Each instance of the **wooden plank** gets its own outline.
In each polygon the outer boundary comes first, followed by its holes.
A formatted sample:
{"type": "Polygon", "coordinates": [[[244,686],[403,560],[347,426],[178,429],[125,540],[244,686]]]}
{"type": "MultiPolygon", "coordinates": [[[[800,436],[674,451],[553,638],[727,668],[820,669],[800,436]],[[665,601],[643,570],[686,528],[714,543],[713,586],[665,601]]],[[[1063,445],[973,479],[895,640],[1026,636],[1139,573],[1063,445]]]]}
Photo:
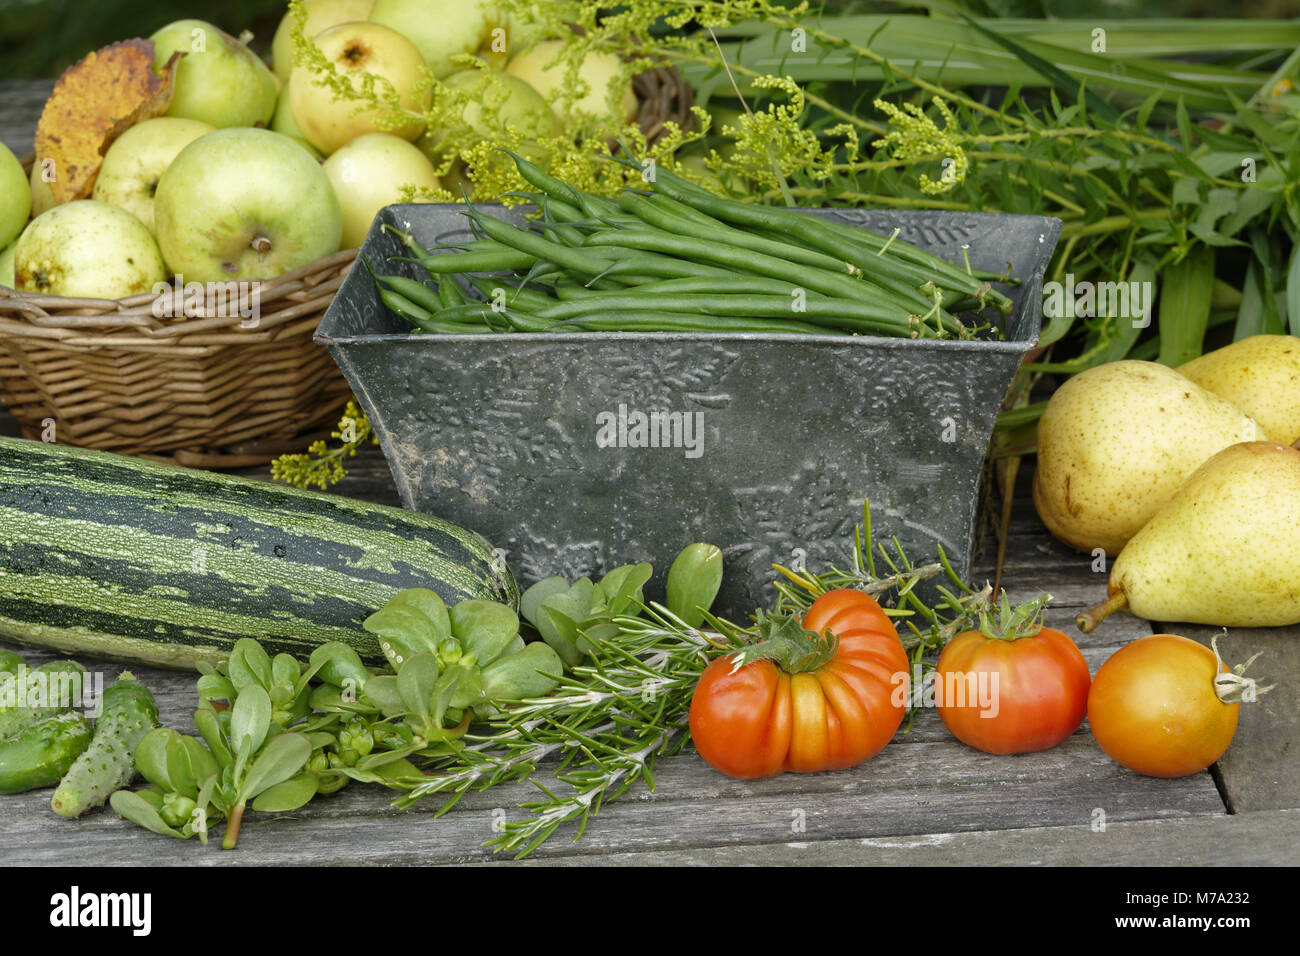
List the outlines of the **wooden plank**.
{"type": "Polygon", "coordinates": [[[603,866],[1186,866],[1294,866],[1300,862],[1300,810],[1291,809],[1226,816],[1197,817],[1174,820],[1112,822],[1102,832],[1084,826],[1044,827],[958,833],[936,832],[899,837],[792,842],[754,846],[707,847],[655,852],[611,853],[594,860],[575,856],[523,860],[521,865],[582,866],[597,862],[603,866]]]}
{"type": "MultiPolygon", "coordinates": [[[[658,852],[706,846],[745,846],[817,840],[899,836],[914,833],[1017,829],[1043,825],[1088,827],[1101,809],[1109,822],[1137,819],[1170,819],[1221,814],[1212,786],[1186,780],[1174,786],[1135,775],[1080,776],[1052,782],[959,783],[941,778],[911,785],[871,788],[840,784],[827,791],[810,787],[788,792],[711,798],[665,799],[673,774],[665,766],[656,795],[609,804],[592,820],[580,844],[565,840],[576,828],[568,824],[537,853],[542,857],[653,850],[658,852]]],[[[13,812],[0,825],[0,858],[25,863],[51,863],[85,859],[87,846],[95,847],[94,861],[106,864],[264,864],[290,861],[309,864],[465,862],[492,858],[481,844],[492,836],[498,820],[520,819],[514,785],[480,796],[435,821],[433,803],[405,812],[391,811],[375,788],[351,790],[313,803],[297,813],[248,819],[239,850],[229,854],[148,834],[102,811],[73,824],[48,813],[13,812]]]]}

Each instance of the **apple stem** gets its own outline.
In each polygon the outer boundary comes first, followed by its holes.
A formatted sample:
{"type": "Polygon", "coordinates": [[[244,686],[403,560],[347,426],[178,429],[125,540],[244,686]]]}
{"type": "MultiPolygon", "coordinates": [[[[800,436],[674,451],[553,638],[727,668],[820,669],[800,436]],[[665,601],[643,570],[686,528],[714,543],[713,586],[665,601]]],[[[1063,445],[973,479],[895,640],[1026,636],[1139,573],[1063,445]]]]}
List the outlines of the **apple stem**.
{"type": "Polygon", "coordinates": [[[272,243],[270,239],[264,236],[254,236],[250,246],[261,255],[264,255],[272,250],[272,243]]]}
{"type": "Polygon", "coordinates": [[[1077,615],[1075,619],[1076,626],[1084,633],[1091,633],[1103,619],[1113,612],[1127,605],[1127,598],[1123,592],[1117,592],[1101,604],[1077,615]]]}

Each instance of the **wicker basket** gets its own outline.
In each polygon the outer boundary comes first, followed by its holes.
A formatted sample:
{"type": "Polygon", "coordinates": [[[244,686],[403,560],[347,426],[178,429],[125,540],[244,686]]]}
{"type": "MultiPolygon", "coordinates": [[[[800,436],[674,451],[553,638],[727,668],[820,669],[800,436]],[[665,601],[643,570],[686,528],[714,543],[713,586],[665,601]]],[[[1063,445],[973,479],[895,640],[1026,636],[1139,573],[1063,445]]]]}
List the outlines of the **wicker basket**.
{"type": "MultiPolygon", "coordinates": [[[[332,430],[351,392],[326,350],[313,344],[312,335],[357,253],[347,249],[260,285],[260,320],[250,329],[243,317],[156,318],[152,292],[116,301],[33,295],[0,287],[0,397],[29,439],[40,437],[52,419],[57,441],[207,468],[242,468],[264,464],[283,453],[300,451],[332,430]]],[[[691,120],[692,91],[675,69],[666,67],[646,72],[633,81],[640,106],[637,120],[653,142],[671,119],[685,127],[691,120]]],[[[23,165],[30,174],[32,156],[23,165]]]]}

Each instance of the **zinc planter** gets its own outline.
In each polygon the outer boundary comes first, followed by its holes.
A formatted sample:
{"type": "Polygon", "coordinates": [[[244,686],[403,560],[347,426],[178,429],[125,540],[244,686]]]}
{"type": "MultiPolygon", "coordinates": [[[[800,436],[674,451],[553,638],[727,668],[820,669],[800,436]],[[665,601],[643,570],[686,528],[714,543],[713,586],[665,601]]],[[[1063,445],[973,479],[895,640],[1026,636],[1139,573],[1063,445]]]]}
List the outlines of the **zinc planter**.
{"type": "MultiPolygon", "coordinates": [[[[417,335],[383,306],[365,269],[352,269],[315,335],[339,365],[372,423],[405,505],[472,528],[500,546],[523,586],[549,575],[598,575],[619,564],[648,559],[658,572],[647,593],[660,596],[668,563],[684,544],[701,539],[722,546],[728,573],[716,609],[740,617],[771,602],[771,563],[844,564],[864,498],[870,499],[877,538],[896,534],[909,555],[929,561],[940,543],[963,575],[969,570],[981,469],[997,410],[1024,354],[1035,345],[1040,331],[1043,276],[1061,229],[1060,220],[1018,215],[821,209],[821,214],[911,241],[958,263],[965,243],[974,268],[1012,271],[1022,282],[1006,290],[1016,303],[1003,341],[946,341],[801,335],[616,333],[417,335]]],[[[469,236],[461,205],[393,205],[380,212],[360,252],[380,271],[424,277],[416,264],[385,261],[407,253],[383,224],[409,231],[426,247],[469,236]]],[[[516,213],[485,205],[490,214],[517,221],[516,213]]]]}

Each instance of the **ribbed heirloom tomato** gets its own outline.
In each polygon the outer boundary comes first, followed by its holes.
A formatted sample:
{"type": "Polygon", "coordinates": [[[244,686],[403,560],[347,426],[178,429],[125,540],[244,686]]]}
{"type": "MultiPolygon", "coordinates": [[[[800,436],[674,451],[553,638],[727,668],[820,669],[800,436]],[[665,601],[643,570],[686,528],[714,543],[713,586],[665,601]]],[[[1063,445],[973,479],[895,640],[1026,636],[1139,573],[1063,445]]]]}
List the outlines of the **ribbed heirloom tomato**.
{"type": "Polygon", "coordinates": [[[786,771],[809,772],[850,768],[876,755],[894,735],[906,711],[908,659],[894,626],[874,599],[860,591],[841,589],[820,596],[800,621],[792,617],[760,619],[761,640],[738,653],[725,655],[709,663],[696,688],[690,710],[690,731],[701,757],[717,770],[740,779],[766,778],[786,771]]]}

